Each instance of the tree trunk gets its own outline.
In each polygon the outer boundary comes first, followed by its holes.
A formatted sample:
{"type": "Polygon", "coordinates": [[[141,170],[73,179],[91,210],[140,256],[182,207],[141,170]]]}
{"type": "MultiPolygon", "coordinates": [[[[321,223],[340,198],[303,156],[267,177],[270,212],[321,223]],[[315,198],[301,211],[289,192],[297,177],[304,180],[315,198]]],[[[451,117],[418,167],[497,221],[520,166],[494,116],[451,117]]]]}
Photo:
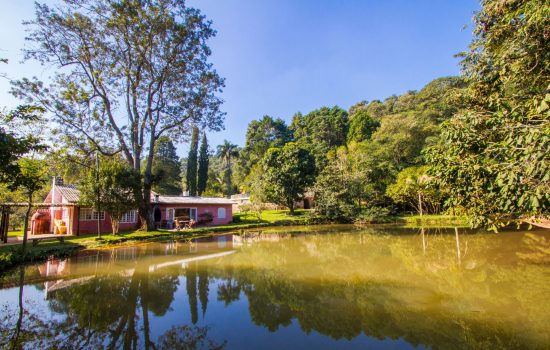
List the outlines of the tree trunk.
{"type": "Polygon", "coordinates": [[[113,216],[111,216],[112,233],[113,235],[117,235],[119,231],[119,223],[120,219],[113,216]]]}
{"type": "Polygon", "coordinates": [[[422,198],[421,192],[418,192],[418,201],[419,215],[422,216],[423,216],[422,198]]]}
{"type": "Polygon", "coordinates": [[[14,334],[10,342],[12,349],[19,349],[20,347],[19,341],[19,337],[22,326],[23,317],[24,313],[23,296],[24,279],[25,273],[25,267],[21,265],[20,270],[19,293],[19,299],[18,297],[19,307],[19,314],[14,334]]]}
{"type": "MultiPolygon", "coordinates": [[[[22,248],[23,252],[25,254],[28,237],[28,232],[27,234],[28,228],[28,221],[32,205],[32,203],[33,193],[29,193],[28,198],[28,203],[26,212],[24,220],[24,224],[23,239],[22,248]]],[[[54,219],[53,217],[52,220],[54,219]]]]}

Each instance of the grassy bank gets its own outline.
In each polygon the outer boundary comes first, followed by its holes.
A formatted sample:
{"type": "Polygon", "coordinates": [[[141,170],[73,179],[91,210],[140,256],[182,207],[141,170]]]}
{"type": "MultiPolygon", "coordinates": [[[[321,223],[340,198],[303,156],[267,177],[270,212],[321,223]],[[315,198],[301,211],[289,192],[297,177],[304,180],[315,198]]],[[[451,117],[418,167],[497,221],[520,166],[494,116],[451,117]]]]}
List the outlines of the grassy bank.
{"type": "Polygon", "coordinates": [[[433,227],[469,227],[468,219],[464,216],[440,215],[401,215],[395,217],[397,223],[402,224],[406,227],[411,227],[418,228],[422,227],[426,228],[433,227]]]}

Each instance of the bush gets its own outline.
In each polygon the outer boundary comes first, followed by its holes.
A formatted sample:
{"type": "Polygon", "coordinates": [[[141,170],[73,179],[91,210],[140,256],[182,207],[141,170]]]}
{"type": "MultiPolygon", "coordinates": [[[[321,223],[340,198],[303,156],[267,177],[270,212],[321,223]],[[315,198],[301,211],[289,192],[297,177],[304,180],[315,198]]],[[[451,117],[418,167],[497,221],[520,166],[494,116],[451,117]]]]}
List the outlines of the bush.
{"type": "Polygon", "coordinates": [[[355,220],[355,224],[379,223],[390,222],[392,221],[390,217],[391,213],[390,209],[385,207],[379,207],[373,206],[365,209],[359,214],[355,220]]]}

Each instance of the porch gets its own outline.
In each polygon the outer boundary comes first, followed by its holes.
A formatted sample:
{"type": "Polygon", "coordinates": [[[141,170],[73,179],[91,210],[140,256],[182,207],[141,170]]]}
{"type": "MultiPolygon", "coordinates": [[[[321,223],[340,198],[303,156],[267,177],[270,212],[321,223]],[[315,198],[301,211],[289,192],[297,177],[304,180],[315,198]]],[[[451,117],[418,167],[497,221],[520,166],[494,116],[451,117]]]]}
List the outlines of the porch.
{"type": "MultiPolygon", "coordinates": [[[[62,241],[64,237],[72,236],[79,233],[78,220],[73,220],[74,216],[78,217],[80,207],[72,203],[31,203],[31,215],[28,219],[27,238],[36,244],[41,240],[50,239],[58,239],[62,241]]],[[[13,237],[8,241],[8,234],[10,226],[10,216],[13,215],[16,208],[27,208],[29,203],[0,203],[0,239],[4,244],[13,243],[17,243],[23,237],[13,237]]]]}

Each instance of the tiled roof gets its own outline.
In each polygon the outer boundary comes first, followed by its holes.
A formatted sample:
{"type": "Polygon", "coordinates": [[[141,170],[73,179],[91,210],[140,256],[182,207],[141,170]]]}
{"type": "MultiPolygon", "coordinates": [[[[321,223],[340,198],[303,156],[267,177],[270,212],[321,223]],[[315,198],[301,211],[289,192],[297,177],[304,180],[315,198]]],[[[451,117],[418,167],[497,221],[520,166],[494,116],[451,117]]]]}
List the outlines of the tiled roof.
{"type": "Polygon", "coordinates": [[[75,203],[79,201],[80,193],[80,191],[73,185],[56,185],[55,187],[55,191],[59,191],[64,198],[70,203],[75,203]]]}
{"type": "MultiPolygon", "coordinates": [[[[182,196],[175,196],[159,195],[158,203],[165,204],[234,204],[236,201],[225,198],[217,197],[204,197],[182,196]]],[[[70,203],[78,203],[80,196],[80,192],[75,185],[55,185],[55,191],[57,191],[70,203]]],[[[154,203],[155,199],[155,194],[153,191],[151,194],[151,202],[154,203]]]]}
{"type": "MultiPolygon", "coordinates": [[[[235,204],[235,201],[226,198],[216,197],[204,197],[182,196],[173,196],[159,195],[158,199],[158,203],[163,204],[235,204]]],[[[151,202],[154,203],[155,199],[155,195],[156,194],[152,193],[151,202]]]]}

